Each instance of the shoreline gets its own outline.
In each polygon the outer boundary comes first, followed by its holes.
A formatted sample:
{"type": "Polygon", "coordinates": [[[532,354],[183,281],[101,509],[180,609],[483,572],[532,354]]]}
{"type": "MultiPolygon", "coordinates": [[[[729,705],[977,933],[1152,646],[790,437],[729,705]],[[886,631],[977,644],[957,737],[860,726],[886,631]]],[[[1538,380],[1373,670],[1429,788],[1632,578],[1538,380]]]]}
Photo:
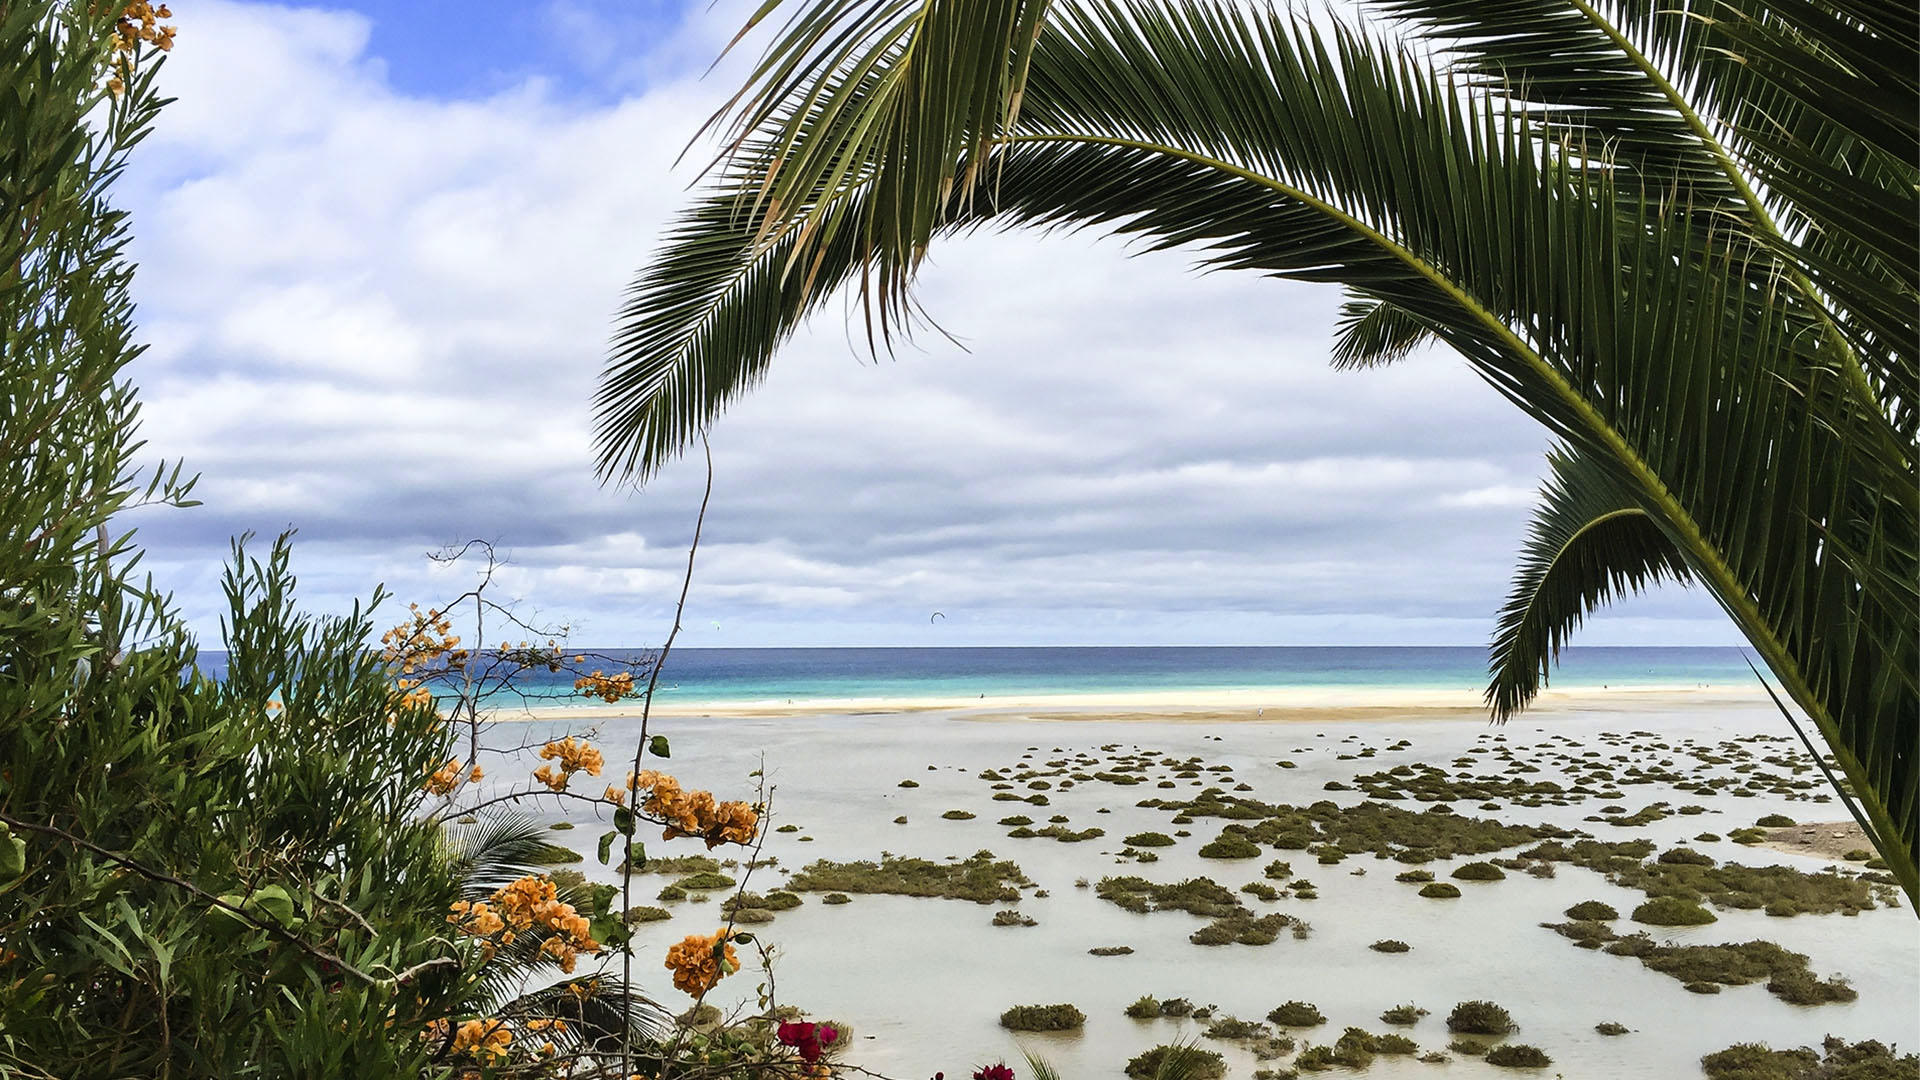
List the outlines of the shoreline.
{"type": "MultiPolygon", "coordinates": [[[[964,697],[929,696],[718,701],[656,701],[650,713],[656,717],[762,719],[795,716],[943,713],[965,720],[1063,722],[1106,720],[1287,723],[1487,716],[1480,689],[1349,687],[1273,687],[1259,688],[1093,692],[964,697]]],[[[1587,711],[1650,712],[1702,706],[1756,706],[1770,703],[1759,687],[1646,685],[1566,687],[1542,691],[1526,715],[1587,711]]],[[[544,705],[498,711],[495,721],[530,722],[572,719],[619,720],[639,718],[638,704],[544,705]]]]}

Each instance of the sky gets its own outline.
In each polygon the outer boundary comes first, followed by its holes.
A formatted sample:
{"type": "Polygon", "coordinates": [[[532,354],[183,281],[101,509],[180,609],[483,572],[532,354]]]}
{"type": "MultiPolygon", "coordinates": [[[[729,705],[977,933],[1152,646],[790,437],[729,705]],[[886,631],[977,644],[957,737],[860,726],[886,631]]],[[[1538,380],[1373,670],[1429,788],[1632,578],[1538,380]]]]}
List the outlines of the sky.
{"type": "MultiPolygon", "coordinates": [[[[233,536],[297,530],[294,564],[308,608],[338,612],[383,584],[400,602],[441,603],[471,583],[473,566],[436,567],[427,554],[475,538],[505,557],[491,594],[535,624],[568,626],[580,646],[657,645],[670,625],[706,472],[698,455],[676,461],[643,489],[601,485],[593,475],[589,404],[621,297],[699,177],[698,153],[676,162],[700,124],[737,84],[743,55],[708,68],[752,6],[747,0],[529,0],[521,3],[361,2],[308,6],[180,0],[178,43],[160,77],[170,104],[119,188],[134,234],[145,452],[199,472],[202,507],[135,512],[149,568],[211,648],[224,610],[218,579],[233,536]]],[[[1448,353],[1432,350],[1390,370],[1341,374],[1327,365],[1338,291],[1247,276],[1195,275],[1181,252],[1139,255],[1111,237],[986,232],[935,249],[918,296],[942,328],[886,357],[869,355],[840,304],[830,304],[783,350],[766,382],[713,428],[713,492],[679,643],[691,646],[1483,644],[1490,635],[1542,472],[1545,435],[1448,353]]],[[[1601,612],[1578,640],[1593,644],[1736,644],[1740,638],[1705,594],[1668,588],[1601,612]]]]}

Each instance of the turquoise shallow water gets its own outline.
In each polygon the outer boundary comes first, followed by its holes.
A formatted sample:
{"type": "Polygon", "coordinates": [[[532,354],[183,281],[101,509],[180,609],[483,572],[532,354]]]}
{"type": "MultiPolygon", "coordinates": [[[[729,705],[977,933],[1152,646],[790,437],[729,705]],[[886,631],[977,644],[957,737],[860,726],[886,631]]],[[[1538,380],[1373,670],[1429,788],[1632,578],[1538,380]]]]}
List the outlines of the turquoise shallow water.
{"type": "MultiPolygon", "coordinates": [[[[1258,688],[1364,688],[1478,690],[1486,684],[1486,652],[1480,647],[1065,647],[1057,648],[937,648],[681,649],[672,652],[661,672],[660,701],[713,702],[927,697],[944,698],[1258,688]]],[[[1566,649],[1553,676],[1552,685],[1756,686],[1741,649],[1720,647],[1591,647],[1566,649]]],[[[574,701],[571,674],[522,682],[521,691],[532,703],[574,701]]],[[[652,654],[641,650],[602,650],[594,655],[644,665],[652,654]]]]}

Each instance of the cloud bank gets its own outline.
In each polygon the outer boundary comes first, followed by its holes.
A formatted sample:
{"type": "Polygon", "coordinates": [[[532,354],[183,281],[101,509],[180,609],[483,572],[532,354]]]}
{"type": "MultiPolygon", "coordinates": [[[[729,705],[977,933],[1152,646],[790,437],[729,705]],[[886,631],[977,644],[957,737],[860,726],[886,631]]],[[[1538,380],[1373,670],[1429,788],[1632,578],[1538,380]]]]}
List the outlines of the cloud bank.
{"type": "MultiPolygon", "coordinates": [[[[349,12],[196,2],[162,82],[174,97],[121,195],[134,213],[141,327],[152,348],[136,365],[151,451],[201,472],[203,508],[137,518],[155,570],[203,632],[218,626],[218,568],[232,534],[299,529],[296,566],[311,604],[338,610],[379,583],[423,603],[458,591],[460,575],[431,569],[423,553],[468,538],[488,539],[513,558],[500,583],[529,613],[572,623],[585,644],[646,644],[664,634],[705,474],[696,454],[638,492],[601,487],[592,476],[588,404],[618,301],[697,173],[674,159],[732,82],[698,73],[745,9],[697,10],[614,62],[596,56],[608,93],[582,96],[532,76],[482,98],[438,98],[395,88],[405,57],[374,55],[368,18],[349,12]]],[[[1482,643],[1490,630],[1542,467],[1543,435],[1448,354],[1430,352],[1388,372],[1335,373],[1325,365],[1338,295],[1327,288],[1232,276],[1194,277],[1179,253],[1133,258],[1123,243],[1088,235],[981,234],[937,249],[921,286],[924,304],[961,345],[930,332],[891,359],[870,359],[836,306],[814,320],[713,432],[714,492],[683,641],[693,645],[1482,643]]],[[[1668,590],[1615,609],[1588,629],[1590,643],[1730,643],[1738,638],[1705,597],[1668,590]]],[[[590,14],[555,6],[555,26],[577,38],[590,14]]]]}

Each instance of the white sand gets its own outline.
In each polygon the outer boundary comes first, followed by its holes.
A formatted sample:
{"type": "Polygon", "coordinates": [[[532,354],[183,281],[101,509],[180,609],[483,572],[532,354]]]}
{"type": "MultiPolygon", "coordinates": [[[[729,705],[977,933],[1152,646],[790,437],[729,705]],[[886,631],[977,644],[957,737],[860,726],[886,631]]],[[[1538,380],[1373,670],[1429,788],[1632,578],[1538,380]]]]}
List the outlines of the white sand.
{"type": "MultiPolygon", "coordinates": [[[[1134,691],[971,697],[905,697],[730,701],[664,700],[652,707],[654,717],[717,717],[762,718],[805,715],[901,713],[943,711],[981,720],[1134,720],[1216,722],[1324,722],[1332,720],[1400,720],[1446,716],[1485,715],[1481,689],[1286,687],[1202,690],[1134,691]]],[[[1764,706],[1768,700],[1758,687],[1720,685],[1699,687],[1633,685],[1569,687],[1545,690],[1530,708],[1529,713],[1603,712],[1661,712],[1710,705],[1764,706]]],[[[501,710],[496,720],[627,719],[640,715],[637,701],[610,705],[542,706],[521,711],[501,710]]]]}

